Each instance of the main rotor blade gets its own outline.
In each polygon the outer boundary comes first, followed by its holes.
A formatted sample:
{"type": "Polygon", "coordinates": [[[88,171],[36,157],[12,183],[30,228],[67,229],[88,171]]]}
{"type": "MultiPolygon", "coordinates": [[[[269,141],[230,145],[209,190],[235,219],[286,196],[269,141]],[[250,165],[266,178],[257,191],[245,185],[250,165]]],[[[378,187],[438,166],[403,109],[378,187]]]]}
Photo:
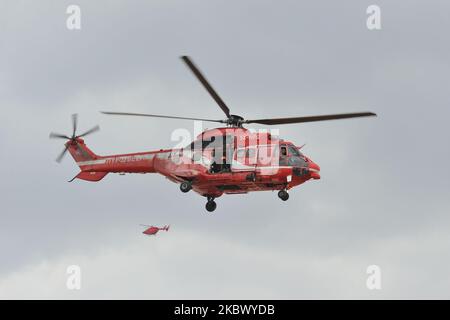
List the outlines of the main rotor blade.
{"type": "Polygon", "coordinates": [[[52,139],[66,139],[70,140],[71,138],[69,136],[62,134],[55,133],[51,132],[49,135],[49,138],[52,139]]]}
{"type": "Polygon", "coordinates": [[[230,110],[217,93],[212,87],[200,71],[190,59],[188,56],[182,56],[181,58],[186,64],[209,93],[223,111],[226,114],[227,118],[230,118],[230,110]]]}
{"type": "Polygon", "coordinates": [[[78,114],[74,114],[73,113],[72,118],[73,133],[72,137],[75,137],[76,132],[77,128],[78,116],[78,114]]]}
{"type": "Polygon", "coordinates": [[[65,146],[64,150],[62,151],[56,159],[56,162],[59,162],[57,163],[61,162],[61,161],[65,155],[68,149],[68,146],[65,146]]]}
{"type": "Polygon", "coordinates": [[[133,116],[154,117],[159,118],[177,119],[186,120],[195,120],[202,121],[215,122],[224,123],[224,121],[222,120],[205,119],[201,118],[179,117],[175,116],[156,115],[152,114],[131,113],[121,112],[107,112],[101,111],[101,113],[109,115],[133,116]]]}
{"type": "Polygon", "coordinates": [[[101,129],[100,128],[98,125],[90,129],[82,134],[81,134],[76,137],[82,137],[88,135],[97,131],[101,129]]]}
{"type": "Polygon", "coordinates": [[[361,117],[376,116],[376,114],[371,112],[363,112],[359,113],[355,113],[335,114],[330,115],[308,116],[302,117],[280,118],[263,119],[251,120],[245,120],[244,123],[255,123],[269,125],[289,124],[298,123],[310,122],[330,120],[343,119],[361,117]]]}

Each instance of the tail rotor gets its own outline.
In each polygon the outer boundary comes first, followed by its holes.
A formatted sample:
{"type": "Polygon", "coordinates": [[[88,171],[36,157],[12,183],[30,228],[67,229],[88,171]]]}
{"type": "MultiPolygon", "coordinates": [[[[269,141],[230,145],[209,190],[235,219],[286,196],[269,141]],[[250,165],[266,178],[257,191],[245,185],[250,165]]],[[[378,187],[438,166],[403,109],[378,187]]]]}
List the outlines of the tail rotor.
{"type": "Polygon", "coordinates": [[[78,144],[77,139],[86,136],[95,132],[99,130],[100,128],[98,125],[94,127],[79,135],[76,134],[78,123],[78,114],[73,114],[72,117],[72,125],[73,129],[72,136],[68,136],[64,134],[62,134],[51,132],[49,136],[50,139],[61,139],[68,140],[65,145],[65,147],[61,153],[60,153],[56,159],[56,162],[61,162],[67,152],[70,145],[71,144],[78,144]]]}

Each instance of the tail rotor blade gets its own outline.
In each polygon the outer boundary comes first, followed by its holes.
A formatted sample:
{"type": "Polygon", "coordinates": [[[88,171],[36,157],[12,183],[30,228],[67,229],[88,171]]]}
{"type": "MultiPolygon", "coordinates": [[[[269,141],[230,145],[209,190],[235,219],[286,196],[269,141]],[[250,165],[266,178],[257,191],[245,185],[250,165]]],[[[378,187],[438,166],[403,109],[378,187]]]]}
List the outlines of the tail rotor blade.
{"type": "Polygon", "coordinates": [[[72,137],[75,137],[77,128],[78,118],[78,114],[74,114],[73,113],[72,118],[73,133],[72,137]]]}
{"type": "Polygon", "coordinates": [[[66,135],[57,133],[51,132],[49,136],[50,139],[66,139],[70,140],[71,138],[66,135]]]}
{"type": "Polygon", "coordinates": [[[65,155],[68,149],[68,146],[65,146],[65,148],[63,150],[56,159],[56,162],[60,163],[65,155]]]}
{"type": "Polygon", "coordinates": [[[100,128],[98,125],[90,129],[82,134],[81,134],[76,137],[83,137],[93,133],[101,129],[100,128]]]}

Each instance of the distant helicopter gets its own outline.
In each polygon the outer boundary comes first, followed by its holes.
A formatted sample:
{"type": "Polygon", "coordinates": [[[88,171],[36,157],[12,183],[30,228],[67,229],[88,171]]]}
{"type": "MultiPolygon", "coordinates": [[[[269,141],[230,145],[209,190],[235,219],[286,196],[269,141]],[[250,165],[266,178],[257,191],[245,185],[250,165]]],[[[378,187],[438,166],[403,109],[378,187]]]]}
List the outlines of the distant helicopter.
{"type": "Polygon", "coordinates": [[[90,181],[99,181],[109,173],[159,173],[175,183],[180,184],[180,190],[185,193],[193,190],[207,199],[206,210],[212,213],[216,208],[215,199],[225,194],[243,194],[256,191],[278,191],[278,196],[283,202],[289,199],[288,190],[310,180],[320,179],[320,167],[310,158],[304,155],[293,142],[276,137],[267,132],[254,132],[242,126],[248,124],[279,125],[351,118],[376,116],[375,112],[364,112],[281,118],[274,118],[247,120],[238,115],[231,114],[229,109],[199,70],[186,55],[182,59],[226,115],[226,119],[207,119],[122,112],[102,112],[109,115],[133,116],[206,121],[220,123],[227,126],[204,131],[190,144],[184,148],[162,149],[152,151],[104,156],[97,155],[86,146],[83,137],[100,129],[96,126],[82,134],[77,135],[77,114],[72,116],[73,132],[71,136],[50,132],[50,138],[66,139],[64,151],[56,158],[59,163],[68,150],[81,170],[74,178],[90,181]]]}
{"type": "Polygon", "coordinates": [[[157,235],[155,234],[159,232],[157,231],[169,231],[170,225],[167,225],[161,228],[159,227],[152,226],[141,224],[141,226],[149,227],[141,233],[148,235],[157,235]]]}

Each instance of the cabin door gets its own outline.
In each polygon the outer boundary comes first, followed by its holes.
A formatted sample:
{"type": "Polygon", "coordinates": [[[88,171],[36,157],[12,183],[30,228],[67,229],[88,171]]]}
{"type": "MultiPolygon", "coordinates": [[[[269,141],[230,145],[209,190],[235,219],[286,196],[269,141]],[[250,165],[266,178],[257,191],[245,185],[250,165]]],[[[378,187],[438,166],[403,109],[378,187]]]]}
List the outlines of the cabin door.
{"type": "Polygon", "coordinates": [[[232,172],[235,174],[240,174],[245,176],[246,180],[253,181],[255,177],[257,161],[257,149],[254,147],[244,147],[236,149],[233,157],[232,168],[232,172]]]}

